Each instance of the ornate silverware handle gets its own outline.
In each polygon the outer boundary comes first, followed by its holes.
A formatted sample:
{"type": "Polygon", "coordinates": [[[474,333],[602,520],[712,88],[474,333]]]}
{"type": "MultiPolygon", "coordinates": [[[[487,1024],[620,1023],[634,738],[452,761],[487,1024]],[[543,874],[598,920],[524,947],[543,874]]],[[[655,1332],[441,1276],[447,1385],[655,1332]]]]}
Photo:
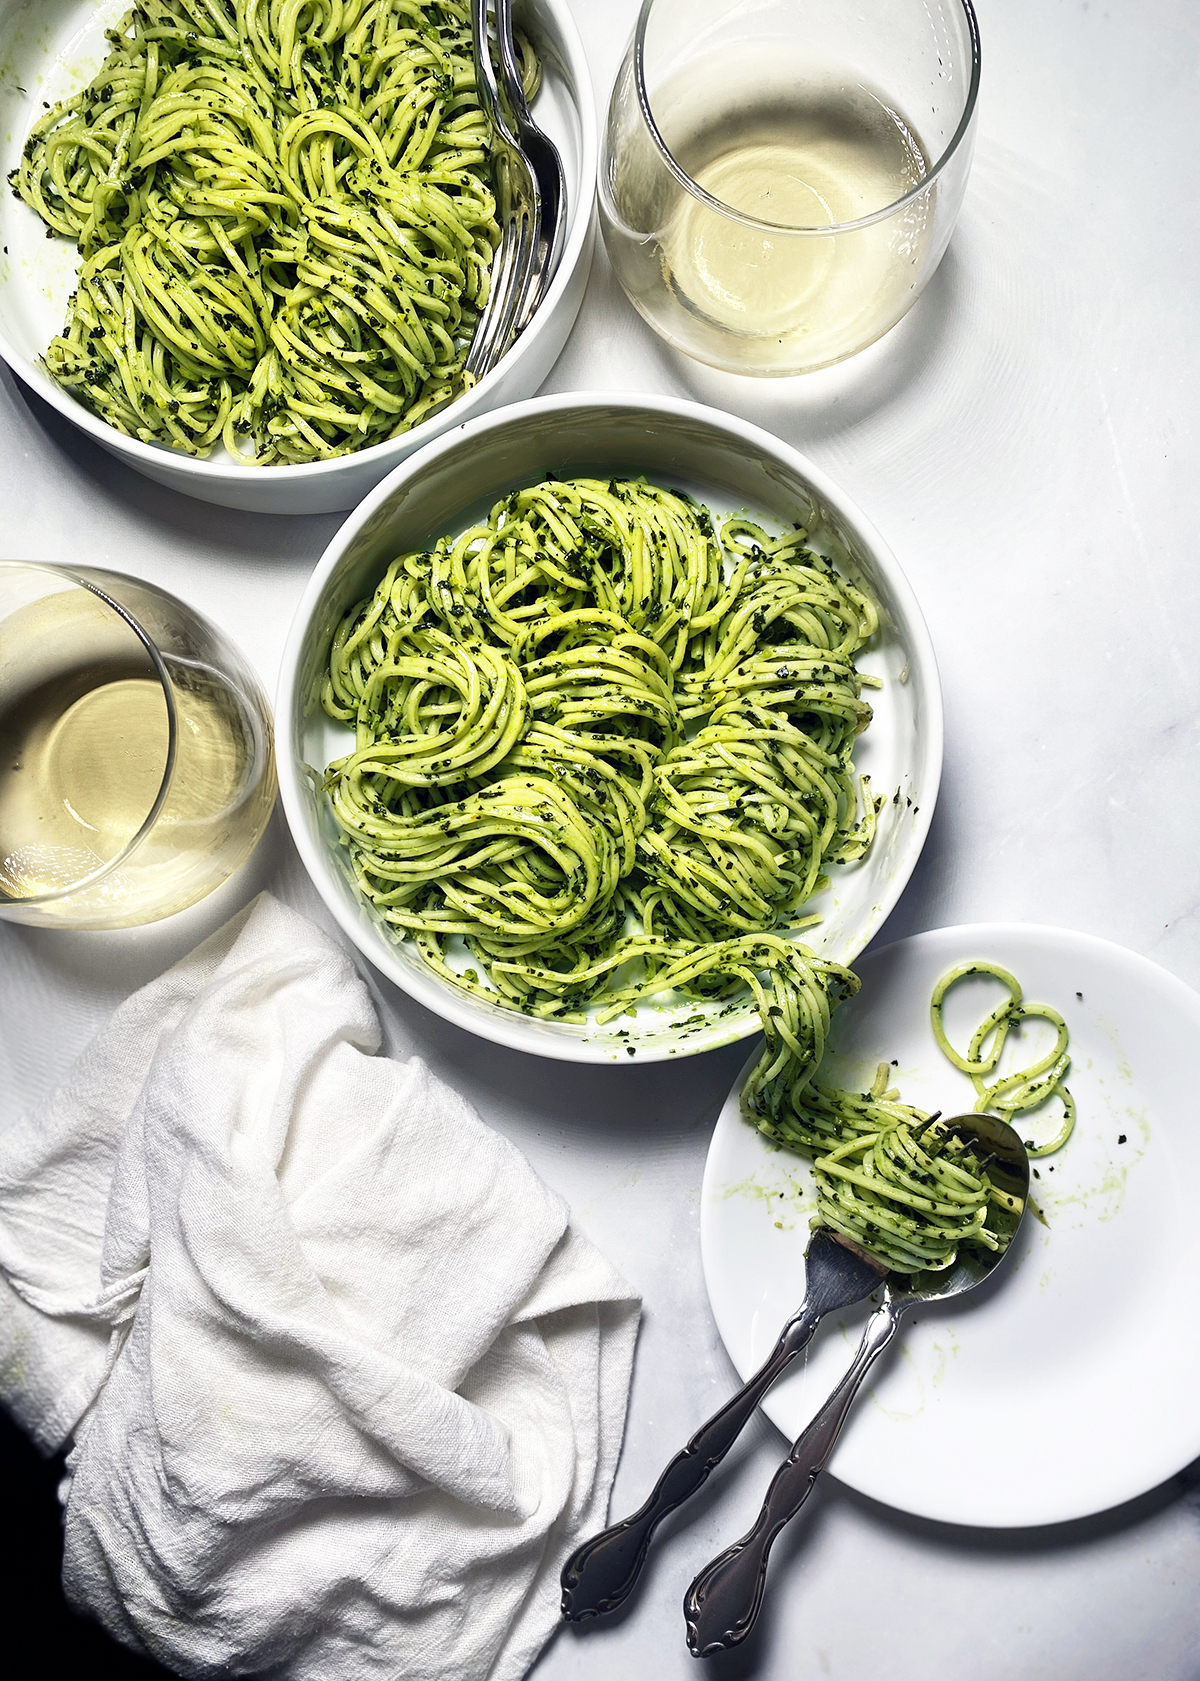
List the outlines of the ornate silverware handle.
{"type": "Polygon", "coordinates": [[[824,1305],[806,1306],[786,1325],[769,1358],[734,1397],[707,1421],[668,1465],[640,1510],[585,1542],[568,1561],[562,1573],[562,1613],[569,1620],[578,1621],[616,1609],[626,1599],[636,1583],[654,1533],[660,1522],[702,1486],[713,1469],[720,1463],[770,1387],[810,1340],[824,1311],[824,1305]]]}
{"type": "Polygon", "coordinates": [[[853,1363],[831,1396],[806,1428],[775,1475],[753,1528],[716,1558],[695,1578],[683,1601],[688,1643],[694,1655],[703,1657],[739,1644],[753,1628],[761,1607],[770,1551],[777,1536],[803,1505],[832,1452],[851,1405],[870,1368],[895,1333],[901,1311],[890,1298],[871,1316],[853,1363]]]}

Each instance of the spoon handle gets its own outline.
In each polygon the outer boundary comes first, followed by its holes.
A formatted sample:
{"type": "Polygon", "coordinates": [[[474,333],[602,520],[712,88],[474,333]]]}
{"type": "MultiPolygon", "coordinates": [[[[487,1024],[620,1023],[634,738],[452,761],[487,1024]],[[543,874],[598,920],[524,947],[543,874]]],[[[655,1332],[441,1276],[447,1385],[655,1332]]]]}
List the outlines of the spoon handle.
{"type": "Polygon", "coordinates": [[[683,1600],[688,1644],[694,1656],[704,1657],[739,1644],[753,1628],[762,1604],[770,1550],[777,1536],[803,1505],[832,1452],[853,1401],[870,1368],[894,1335],[900,1316],[895,1305],[887,1299],[868,1321],[856,1358],[834,1391],[795,1443],[774,1477],[753,1528],[707,1565],[694,1580],[683,1600]]]}
{"type": "Polygon", "coordinates": [[[637,1581],[657,1525],[702,1486],[713,1469],[720,1463],[769,1388],[810,1340],[827,1307],[825,1303],[806,1304],[785,1326],[769,1358],[736,1395],[711,1417],[669,1463],[645,1503],[636,1512],[583,1543],[567,1562],[562,1573],[562,1615],[569,1620],[578,1621],[616,1609],[628,1596],[637,1581]]]}
{"type": "Polygon", "coordinates": [[[518,122],[531,120],[526,100],[514,42],[511,0],[494,0],[497,45],[500,68],[500,79],[503,91],[518,122]]]}

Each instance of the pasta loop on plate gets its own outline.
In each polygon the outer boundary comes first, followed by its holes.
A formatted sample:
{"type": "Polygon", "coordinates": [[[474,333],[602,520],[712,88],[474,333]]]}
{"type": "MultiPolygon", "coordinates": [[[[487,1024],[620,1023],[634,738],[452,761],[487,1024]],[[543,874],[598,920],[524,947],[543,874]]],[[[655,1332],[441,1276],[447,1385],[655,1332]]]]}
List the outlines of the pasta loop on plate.
{"type": "Polygon", "coordinates": [[[1024,1003],[1021,986],[1008,971],[991,962],[975,960],[952,969],[938,981],[931,999],[931,1024],[939,1046],[956,1067],[969,1074],[977,1093],[976,1112],[992,1112],[1011,1124],[1017,1115],[1039,1108],[1055,1095],[1063,1107],[1058,1132],[1040,1145],[1031,1139],[1025,1141],[1027,1154],[1034,1160],[1055,1152],[1067,1142],[1075,1126],[1076,1104],[1062,1081],[1069,1064],[1067,1026],[1060,1013],[1048,1005],[1024,1003]],[[954,1049],[945,1032],[942,1013],[946,993],[958,982],[974,974],[998,979],[1010,995],[976,1027],[965,1058],[954,1049]],[[1010,1028],[1023,1020],[1046,1020],[1055,1030],[1054,1046],[1031,1064],[989,1084],[986,1077],[997,1070],[1010,1028]]]}

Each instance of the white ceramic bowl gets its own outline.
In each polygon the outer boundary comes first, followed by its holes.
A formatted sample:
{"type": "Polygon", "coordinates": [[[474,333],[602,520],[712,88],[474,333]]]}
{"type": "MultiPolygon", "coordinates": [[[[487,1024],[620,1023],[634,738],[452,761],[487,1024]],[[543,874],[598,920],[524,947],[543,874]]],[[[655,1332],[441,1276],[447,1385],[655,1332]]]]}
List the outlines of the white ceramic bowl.
{"type": "Polygon", "coordinates": [[[356,893],[344,870],[336,826],[320,789],[324,767],[353,744],[352,730],[327,718],[318,704],[332,634],[348,608],[372,592],[393,556],[462,529],[510,489],[556,474],[639,472],[698,497],[718,514],[744,509],[770,523],[806,519],[817,545],[881,607],[881,630],[859,659],[860,668],[883,677],[885,687],[870,695],[876,718],[856,746],[856,764],[887,797],[874,845],[863,860],[833,868],[833,886],[807,907],[823,913],[823,923],[804,932],[804,942],[842,962],[851,962],[881,926],[909,878],[928,830],[940,777],[943,739],[941,697],[933,651],[919,607],[893,556],[868,520],[813,464],[765,431],[712,409],[669,397],[568,394],[539,398],[469,422],[431,444],[394,471],[349,518],[321,558],[297,610],[286,647],[277,708],[278,767],[284,807],[299,851],[326,905],[358,948],[400,987],[438,1014],[486,1038],[536,1054],[583,1062],[626,1061],[631,1045],[641,1061],[699,1052],[747,1036],[759,1026],[752,1008],[714,1005],[646,1006],[605,1026],[535,1021],[452,987],[427,967],[411,946],[397,942],[356,893]],[[705,1024],[682,1031],[681,1020],[699,1015],[705,1024]]]}
{"type": "MultiPolygon", "coordinates": [[[[450,427],[537,391],[555,362],[575,321],[587,282],[593,249],[597,127],[589,69],[568,0],[520,0],[516,13],[542,53],[544,72],[534,115],[560,148],[567,182],[568,220],[562,258],[549,293],[529,327],[492,373],[448,408],[401,437],[334,461],[264,468],[235,465],[221,450],[205,461],[126,437],[94,415],[50,378],[41,363],[47,344],[62,326],[78,266],[75,244],[64,238],[48,239],[40,218],[2,183],[0,194],[0,357],[46,401],[111,453],[160,483],[206,501],[250,511],[302,515],[351,509],[400,462],[450,427]]],[[[126,0],[0,0],[0,170],[4,178],[18,164],[25,137],[42,108],[85,87],[105,57],[104,35],[129,9],[126,0]]]]}

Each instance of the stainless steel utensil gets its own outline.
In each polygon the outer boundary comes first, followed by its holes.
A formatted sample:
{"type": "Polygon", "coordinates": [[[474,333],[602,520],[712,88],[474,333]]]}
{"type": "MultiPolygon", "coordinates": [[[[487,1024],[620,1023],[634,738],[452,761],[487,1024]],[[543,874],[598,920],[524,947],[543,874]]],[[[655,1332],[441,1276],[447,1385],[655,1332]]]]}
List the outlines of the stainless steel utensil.
{"type": "Polygon", "coordinates": [[[824,1227],[813,1234],[806,1252],[806,1297],[796,1314],[786,1323],[769,1358],[735,1396],[704,1424],[664,1470],[647,1501],[631,1516],[588,1540],[570,1557],[562,1573],[562,1613],[570,1621],[580,1621],[615,1609],[627,1598],[637,1581],[654,1533],[661,1521],[697,1491],[728,1451],[768,1390],[809,1342],[819,1322],[827,1313],[864,1299],[883,1282],[888,1270],[824,1227]]]}
{"type": "Polygon", "coordinates": [[[688,1644],[694,1656],[704,1657],[739,1644],[752,1630],[762,1604],[770,1549],[780,1532],[803,1505],[832,1452],[853,1400],[872,1365],[891,1341],[904,1314],[915,1305],[952,1298],[983,1283],[1010,1250],[1028,1198],[1029,1166],[1023,1144],[1011,1127],[990,1115],[972,1113],[946,1123],[991,1158],[987,1171],[994,1186],[1008,1201],[1008,1243],[997,1252],[968,1248],[947,1272],[890,1275],[882,1304],[868,1322],[858,1351],[847,1373],[800,1437],[775,1475],[755,1525],[700,1572],[684,1597],[688,1644]]]}
{"type": "Polygon", "coordinates": [[[519,147],[529,165],[540,195],[541,221],[529,291],[522,314],[517,323],[517,331],[522,330],[539,305],[553,277],[561,253],[566,221],[566,187],[562,162],[556,146],[532,118],[525,97],[524,86],[514,46],[510,0],[494,0],[502,87],[515,123],[519,147]]]}
{"type": "Polygon", "coordinates": [[[494,175],[501,240],[493,267],[489,292],[467,359],[465,372],[479,380],[493,368],[531,318],[549,284],[561,247],[565,208],[565,183],[557,148],[530,118],[512,36],[511,0],[495,0],[499,80],[488,45],[487,0],[471,0],[473,54],[480,102],[494,135],[494,175]]]}
{"type": "Polygon", "coordinates": [[[492,369],[511,344],[530,289],[535,258],[541,236],[541,194],[507,114],[497,82],[488,40],[486,0],[471,0],[473,58],[480,103],[494,135],[493,159],[497,214],[502,236],[493,266],[489,294],[467,358],[466,372],[478,380],[492,369]]]}

